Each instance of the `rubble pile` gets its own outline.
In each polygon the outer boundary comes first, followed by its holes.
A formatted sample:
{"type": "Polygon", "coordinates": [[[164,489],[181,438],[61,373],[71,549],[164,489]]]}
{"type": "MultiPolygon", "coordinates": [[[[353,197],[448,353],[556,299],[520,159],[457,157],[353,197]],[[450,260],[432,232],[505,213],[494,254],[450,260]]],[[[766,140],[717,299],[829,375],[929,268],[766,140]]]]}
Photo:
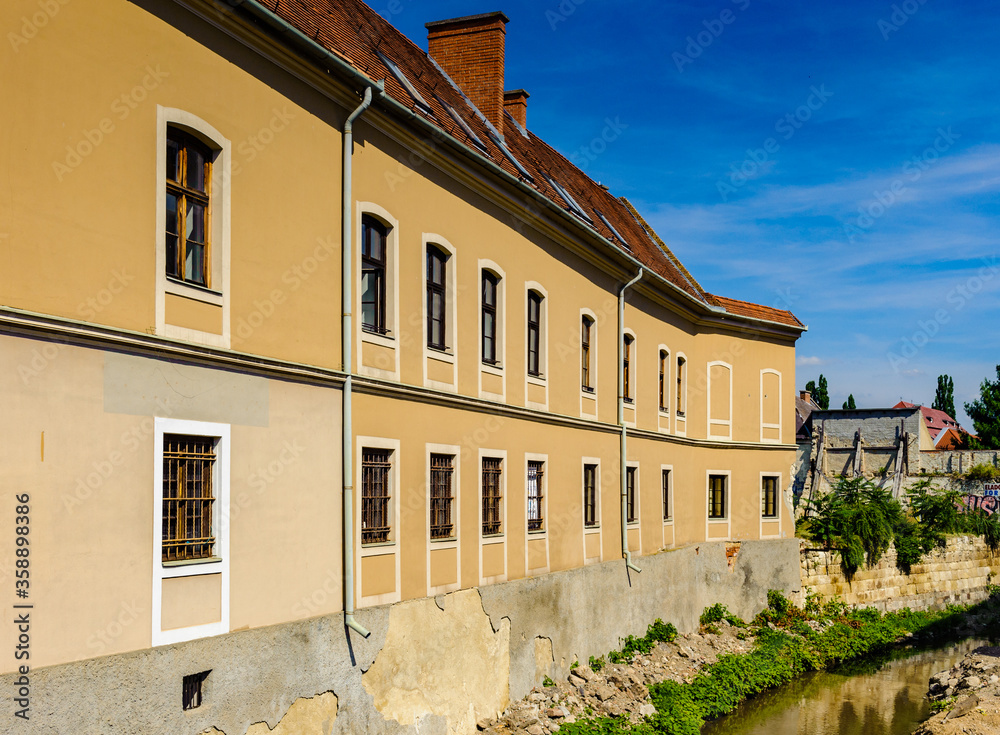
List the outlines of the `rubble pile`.
{"type": "Polygon", "coordinates": [[[966,655],[964,659],[950,670],[940,672],[931,677],[928,694],[930,700],[943,703],[943,709],[932,717],[917,730],[915,735],[1000,735],[1000,646],[983,646],[966,655]]]}
{"type": "Polygon", "coordinates": [[[597,671],[586,665],[574,666],[566,680],[550,686],[537,688],[521,701],[512,703],[500,718],[481,721],[477,727],[487,735],[544,735],[558,731],[561,724],[584,718],[625,715],[633,724],[656,712],[649,698],[648,685],[662,681],[691,682],[703,667],[713,664],[721,655],[747,653],[753,648],[753,640],[743,640],[738,636],[745,630],[721,621],[711,626],[718,631],[679,635],[672,643],[659,643],[648,655],[638,654],[629,662],[617,664],[607,663],[597,671]]]}

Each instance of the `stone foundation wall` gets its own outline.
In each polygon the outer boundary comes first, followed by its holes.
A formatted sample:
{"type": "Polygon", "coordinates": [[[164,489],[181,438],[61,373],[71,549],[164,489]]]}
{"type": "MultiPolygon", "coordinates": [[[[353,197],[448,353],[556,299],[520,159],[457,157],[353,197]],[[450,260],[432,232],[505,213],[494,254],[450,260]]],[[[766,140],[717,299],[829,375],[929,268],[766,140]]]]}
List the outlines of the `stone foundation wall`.
{"type": "MultiPolygon", "coordinates": [[[[795,595],[799,588],[799,540],[702,543],[635,559],[642,573],[627,573],[623,560],[357,611],[357,619],[372,632],[368,640],[345,632],[342,615],[333,615],[30,671],[30,721],[20,730],[34,735],[148,733],[232,735],[303,734],[474,735],[478,720],[495,716],[548,677],[564,680],[574,660],[583,662],[619,647],[621,636],[644,635],[648,624],[658,617],[675,624],[682,633],[696,630],[701,611],[717,601],[746,619],[764,608],[769,588],[795,595]],[[208,670],[202,707],[181,711],[181,684],[183,676],[208,670]]],[[[0,676],[0,689],[16,692],[14,675],[0,676]]]]}
{"type": "Polygon", "coordinates": [[[896,568],[896,553],[893,547],[874,568],[861,568],[849,582],[842,570],[839,553],[833,550],[803,547],[801,551],[801,572],[802,588],[796,600],[801,605],[807,593],[813,592],[827,599],[837,596],[847,603],[862,606],[871,606],[884,611],[898,610],[907,607],[914,609],[939,609],[949,604],[975,603],[986,598],[988,584],[1000,584],[1000,554],[991,553],[980,537],[949,537],[946,548],[933,550],[921,563],[913,566],[908,576],[896,568]]]}

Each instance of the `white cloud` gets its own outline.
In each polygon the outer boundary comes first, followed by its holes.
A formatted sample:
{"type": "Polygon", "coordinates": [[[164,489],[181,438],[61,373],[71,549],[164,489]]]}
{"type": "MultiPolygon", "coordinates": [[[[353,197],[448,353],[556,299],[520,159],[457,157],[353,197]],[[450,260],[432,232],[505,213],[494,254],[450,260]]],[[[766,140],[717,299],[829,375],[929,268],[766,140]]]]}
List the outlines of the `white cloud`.
{"type": "Polygon", "coordinates": [[[825,364],[826,361],[817,356],[798,356],[795,363],[800,366],[819,366],[825,364]]]}

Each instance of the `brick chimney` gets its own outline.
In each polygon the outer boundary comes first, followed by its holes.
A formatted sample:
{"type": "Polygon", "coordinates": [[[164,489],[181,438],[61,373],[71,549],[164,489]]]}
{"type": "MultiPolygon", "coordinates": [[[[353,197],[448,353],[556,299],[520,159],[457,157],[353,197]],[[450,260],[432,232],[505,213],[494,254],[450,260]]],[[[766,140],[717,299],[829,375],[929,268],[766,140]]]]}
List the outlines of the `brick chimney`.
{"type": "Polygon", "coordinates": [[[503,129],[504,90],[505,26],[509,19],[504,13],[498,11],[489,13],[427,23],[429,53],[492,124],[502,133],[503,129]]]}
{"type": "Polygon", "coordinates": [[[812,397],[810,392],[803,389],[800,393],[800,399],[806,402],[811,402],[812,397]]]}
{"type": "Polygon", "coordinates": [[[523,128],[527,129],[526,120],[527,100],[530,96],[524,89],[518,89],[504,92],[504,108],[523,128]]]}

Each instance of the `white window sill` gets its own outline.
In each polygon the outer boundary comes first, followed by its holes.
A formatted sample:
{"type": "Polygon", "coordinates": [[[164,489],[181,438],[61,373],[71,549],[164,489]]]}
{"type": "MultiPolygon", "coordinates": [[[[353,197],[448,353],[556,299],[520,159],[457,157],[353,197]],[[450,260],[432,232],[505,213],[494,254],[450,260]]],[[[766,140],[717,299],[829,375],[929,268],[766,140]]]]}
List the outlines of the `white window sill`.
{"type": "Polygon", "coordinates": [[[219,563],[223,562],[221,557],[209,557],[207,558],[188,560],[179,560],[162,562],[162,566],[165,568],[173,568],[207,564],[219,563]]]}
{"type": "Polygon", "coordinates": [[[201,302],[218,306],[223,306],[223,293],[207,288],[179,281],[167,276],[164,289],[166,293],[175,295],[201,302]]]}
{"type": "Polygon", "coordinates": [[[543,376],[533,376],[529,374],[526,379],[527,379],[527,383],[543,387],[547,387],[547,378],[543,376]]]}
{"type": "Polygon", "coordinates": [[[501,363],[494,363],[492,364],[481,361],[481,368],[482,372],[502,377],[504,373],[503,367],[501,363]]]}
{"type": "Polygon", "coordinates": [[[362,341],[391,349],[395,349],[396,345],[396,340],[392,337],[389,336],[367,331],[363,329],[361,331],[361,337],[362,341]]]}

